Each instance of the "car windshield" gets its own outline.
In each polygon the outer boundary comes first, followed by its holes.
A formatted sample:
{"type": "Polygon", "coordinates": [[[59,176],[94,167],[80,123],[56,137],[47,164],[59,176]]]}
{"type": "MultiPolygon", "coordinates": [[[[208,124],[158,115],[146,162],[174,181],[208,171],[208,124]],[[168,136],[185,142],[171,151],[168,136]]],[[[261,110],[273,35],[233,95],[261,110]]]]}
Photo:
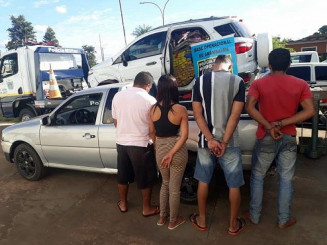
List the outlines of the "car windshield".
{"type": "Polygon", "coordinates": [[[40,70],[43,71],[47,71],[50,69],[50,65],[53,70],[63,70],[74,69],[78,69],[82,67],[82,59],[81,54],[76,54],[48,53],[40,53],[40,70]]]}

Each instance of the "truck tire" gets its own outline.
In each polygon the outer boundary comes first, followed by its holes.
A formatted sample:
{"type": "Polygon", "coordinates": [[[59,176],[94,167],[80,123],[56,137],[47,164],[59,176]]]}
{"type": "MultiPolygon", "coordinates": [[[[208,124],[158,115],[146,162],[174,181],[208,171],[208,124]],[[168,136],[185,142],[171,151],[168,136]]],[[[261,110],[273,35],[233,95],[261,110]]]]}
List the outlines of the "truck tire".
{"type": "Polygon", "coordinates": [[[41,160],[38,155],[35,151],[30,145],[23,143],[19,145],[15,148],[14,155],[14,161],[21,176],[28,180],[33,181],[34,181],[38,180],[44,176],[45,172],[45,168],[41,160]]]}
{"type": "Polygon", "coordinates": [[[267,33],[259,33],[257,37],[257,58],[259,67],[268,67],[268,56],[269,54],[272,50],[272,40],[271,36],[267,33]]]}
{"type": "Polygon", "coordinates": [[[19,121],[24,122],[22,121],[27,121],[36,116],[35,112],[32,109],[28,108],[23,108],[19,113],[19,121]]]}

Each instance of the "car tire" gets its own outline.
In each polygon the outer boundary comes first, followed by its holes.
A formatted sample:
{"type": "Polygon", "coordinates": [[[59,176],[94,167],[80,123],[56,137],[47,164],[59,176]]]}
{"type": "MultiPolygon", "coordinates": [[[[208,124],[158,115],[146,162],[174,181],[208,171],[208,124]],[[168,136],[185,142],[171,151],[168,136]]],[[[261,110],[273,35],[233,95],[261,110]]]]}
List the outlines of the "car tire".
{"type": "Polygon", "coordinates": [[[32,109],[28,108],[23,108],[19,113],[19,121],[24,122],[22,121],[27,121],[31,119],[36,116],[35,112],[32,109]]]}
{"type": "Polygon", "coordinates": [[[14,161],[18,170],[19,173],[26,179],[31,181],[35,181],[40,179],[44,176],[45,172],[45,168],[41,160],[38,155],[32,147],[27,144],[24,143],[17,146],[14,152],[14,161]]]}
{"type": "Polygon", "coordinates": [[[272,50],[272,40],[271,36],[267,33],[259,33],[257,37],[257,59],[259,67],[268,67],[269,63],[268,62],[268,56],[269,54],[272,50]]]}
{"type": "Polygon", "coordinates": [[[198,181],[193,177],[194,175],[195,166],[196,154],[189,154],[189,160],[186,167],[182,180],[180,192],[180,198],[182,202],[191,204],[192,203],[196,203],[197,201],[197,195],[198,181]]]}

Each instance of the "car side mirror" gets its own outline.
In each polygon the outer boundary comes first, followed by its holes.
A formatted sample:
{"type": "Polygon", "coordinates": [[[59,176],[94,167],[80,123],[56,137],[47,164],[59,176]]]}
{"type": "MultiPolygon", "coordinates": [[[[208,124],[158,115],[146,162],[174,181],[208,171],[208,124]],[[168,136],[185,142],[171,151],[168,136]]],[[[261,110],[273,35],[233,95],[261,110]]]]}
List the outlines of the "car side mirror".
{"type": "Polygon", "coordinates": [[[51,121],[50,116],[46,116],[44,117],[39,121],[41,121],[41,125],[44,126],[51,125],[51,121]]]}
{"type": "Polygon", "coordinates": [[[125,51],[121,56],[122,62],[124,67],[125,65],[125,67],[129,65],[128,64],[127,54],[125,51]]]}

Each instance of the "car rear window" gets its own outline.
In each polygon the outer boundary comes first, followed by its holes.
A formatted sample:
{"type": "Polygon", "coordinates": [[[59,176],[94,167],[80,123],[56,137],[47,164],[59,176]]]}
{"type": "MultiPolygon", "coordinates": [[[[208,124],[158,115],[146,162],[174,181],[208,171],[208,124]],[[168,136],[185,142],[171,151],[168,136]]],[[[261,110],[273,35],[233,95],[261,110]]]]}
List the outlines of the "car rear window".
{"type": "Polygon", "coordinates": [[[310,67],[308,66],[302,66],[300,67],[290,67],[287,71],[286,73],[289,75],[291,75],[297,77],[306,81],[310,81],[311,77],[310,71],[310,67]]]}
{"type": "Polygon", "coordinates": [[[311,61],[311,57],[312,55],[310,54],[306,54],[308,55],[292,55],[291,58],[292,63],[304,63],[309,62],[311,61]]]}
{"type": "Polygon", "coordinates": [[[316,66],[315,69],[316,79],[317,81],[321,80],[319,81],[323,80],[327,80],[327,66],[316,66]]]}
{"type": "Polygon", "coordinates": [[[234,34],[235,37],[251,37],[251,35],[249,31],[243,23],[237,22],[232,22],[234,23],[230,23],[222,25],[220,25],[213,28],[222,36],[226,36],[229,35],[234,34]]]}

